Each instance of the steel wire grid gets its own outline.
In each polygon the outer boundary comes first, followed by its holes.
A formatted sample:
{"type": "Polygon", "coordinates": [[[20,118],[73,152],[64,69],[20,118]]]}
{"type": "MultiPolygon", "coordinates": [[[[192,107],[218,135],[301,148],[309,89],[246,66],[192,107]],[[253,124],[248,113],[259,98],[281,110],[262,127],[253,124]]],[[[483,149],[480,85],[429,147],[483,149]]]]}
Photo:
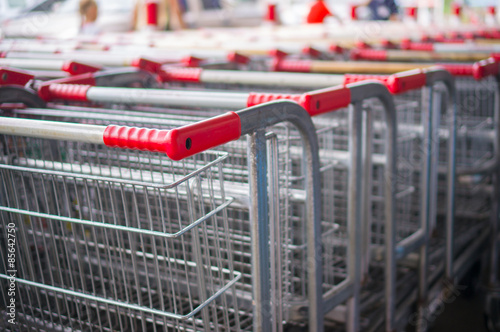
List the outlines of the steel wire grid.
{"type": "MultiPolygon", "coordinates": [[[[395,96],[396,114],[398,126],[397,147],[398,153],[397,157],[398,173],[396,181],[396,240],[400,241],[409,236],[421,227],[420,212],[421,204],[421,172],[424,168],[424,154],[431,153],[425,149],[422,129],[425,125],[421,118],[421,112],[424,104],[421,89],[395,96]]],[[[378,246],[384,243],[384,229],[383,221],[385,217],[384,210],[384,199],[383,186],[387,176],[392,176],[384,171],[383,165],[374,164],[373,170],[372,213],[372,244],[378,246]]],[[[381,128],[373,133],[373,152],[384,155],[385,130],[381,128]]],[[[376,104],[370,103],[365,106],[368,112],[373,113],[374,118],[382,123],[383,113],[376,104]]]]}
{"type": "MultiPolygon", "coordinates": [[[[307,295],[305,225],[302,221],[304,211],[303,198],[300,190],[303,186],[301,142],[300,137],[293,127],[285,125],[272,127],[272,132],[277,133],[276,148],[269,147],[268,151],[277,151],[276,171],[279,191],[278,203],[272,202],[280,208],[277,214],[282,226],[279,242],[281,246],[281,268],[276,268],[276,289],[282,289],[283,321],[298,320],[302,318],[297,309],[306,304],[307,295]]],[[[348,278],[347,265],[348,228],[347,219],[348,139],[348,108],[326,115],[320,116],[315,120],[321,151],[321,165],[323,210],[322,217],[323,262],[324,268],[324,289],[325,293],[348,278]]],[[[381,106],[371,99],[364,106],[367,112],[379,114],[373,117],[377,123],[373,143],[374,159],[374,173],[379,177],[373,181],[373,216],[371,245],[364,249],[367,255],[371,256],[370,251],[384,245],[383,208],[383,193],[381,188],[384,184],[384,143],[381,106]]],[[[398,182],[397,208],[398,240],[410,235],[419,227],[419,221],[415,213],[418,208],[418,198],[413,181],[419,185],[417,174],[421,168],[414,167],[403,175],[398,182]]],[[[420,107],[419,96],[408,95],[407,100],[401,98],[398,104],[398,121],[411,123],[414,133],[421,124],[418,118],[420,107]]],[[[228,161],[232,169],[224,176],[227,181],[234,181],[233,171],[246,167],[245,146],[237,143],[231,143],[223,147],[237,158],[228,161]]],[[[418,149],[418,134],[400,133],[398,147],[401,152],[399,159],[400,169],[407,167],[411,149],[418,149]]],[[[130,116],[127,121],[122,122],[115,117],[112,122],[124,125],[142,125],[150,117],[161,116],[156,114],[148,115],[126,111],[130,116]]],[[[242,238],[249,239],[249,227],[237,218],[231,218],[233,209],[229,207],[228,212],[232,227],[242,238]]],[[[249,290],[251,265],[241,266],[236,258],[236,268],[244,274],[239,288],[249,290]]],[[[176,110],[174,118],[178,121],[186,121],[195,114],[192,110],[176,110]]],[[[65,116],[60,120],[85,122],[102,125],[102,119],[75,119],[65,116]]],[[[244,253],[248,245],[235,241],[232,246],[243,248],[235,251],[244,253]]],[[[244,216],[245,211],[235,211],[235,216],[244,216]]],[[[119,111],[105,111],[113,114],[119,111]]],[[[246,261],[243,253],[241,259],[246,261]]],[[[157,128],[158,121],[154,121],[157,128]]]]}
{"type": "Polygon", "coordinates": [[[456,148],[458,178],[456,191],[457,195],[457,216],[461,219],[472,219],[481,220],[489,217],[492,203],[491,199],[492,191],[492,172],[499,157],[497,154],[499,110],[498,84],[492,76],[479,81],[466,77],[457,79],[458,116],[457,131],[457,150],[456,148]]]}
{"type": "MultiPolygon", "coordinates": [[[[274,177],[277,182],[273,187],[275,195],[269,206],[275,213],[270,225],[281,225],[280,229],[275,231],[274,247],[276,260],[274,272],[276,277],[272,281],[277,306],[284,308],[280,312],[280,321],[303,320],[303,313],[299,314],[299,309],[307,304],[306,250],[305,223],[305,203],[302,142],[300,135],[292,125],[280,124],[268,129],[268,152],[270,180],[274,177]]],[[[323,275],[325,292],[347,278],[346,263],[347,227],[345,217],[347,206],[346,194],[347,190],[347,168],[337,169],[333,166],[340,162],[345,165],[347,157],[345,150],[340,160],[331,150],[334,146],[347,148],[346,128],[339,125],[339,121],[335,118],[318,128],[318,134],[326,149],[325,159],[321,171],[324,182],[324,201],[328,201],[322,212],[322,236],[325,253],[323,265],[328,268],[323,275]],[[342,209],[342,229],[335,221],[337,209],[342,209]],[[338,173],[344,176],[344,182],[335,182],[338,173]],[[337,198],[343,200],[342,204],[335,203],[337,198]],[[337,136],[336,131],[343,133],[337,136]],[[340,183],[343,187],[336,188],[340,183]]],[[[241,273],[241,279],[236,282],[237,294],[240,299],[240,307],[248,308],[251,302],[250,226],[248,222],[248,173],[247,169],[246,140],[241,139],[217,148],[229,152],[222,169],[226,194],[237,198],[226,210],[230,231],[231,245],[233,249],[234,268],[241,273]]],[[[192,122],[197,119],[189,109],[184,116],[182,110],[177,110],[175,115],[164,115],[156,113],[93,109],[91,114],[88,109],[62,106],[60,110],[17,110],[16,115],[23,117],[38,117],[42,119],[85,123],[90,124],[113,124],[132,126],[153,126],[165,129],[192,122]]],[[[125,160],[134,159],[135,151],[124,150],[120,152],[125,160]]],[[[340,111],[347,115],[347,110],[340,111]]]]}
{"type": "MultiPolygon", "coordinates": [[[[251,317],[240,314],[234,285],[242,276],[233,266],[233,253],[226,208],[233,200],[225,195],[222,175],[224,154],[203,153],[182,162],[174,162],[153,153],[134,152],[127,155],[121,151],[94,145],[18,137],[2,136],[1,193],[2,241],[6,238],[5,227],[10,222],[16,223],[18,247],[17,283],[19,288],[19,322],[25,329],[40,330],[67,328],[74,330],[152,330],[211,330],[218,331],[239,330],[251,324],[251,317]]],[[[6,253],[2,244],[2,270],[7,271],[6,253]]],[[[5,295],[6,275],[1,274],[3,299],[5,295]]]]}
{"type": "MultiPolygon", "coordinates": [[[[348,236],[346,216],[347,206],[346,195],[347,191],[348,153],[348,110],[344,109],[318,118],[316,125],[321,148],[323,207],[322,219],[323,223],[323,240],[324,287],[325,293],[348,278],[346,261],[348,236]]],[[[285,126],[275,126],[272,131],[278,134],[278,158],[277,166],[279,170],[279,213],[280,219],[285,223],[278,243],[282,243],[281,268],[276,269],[277,283],[276,287],[283,290],[282,304],[284,304],[283,319],[301,319],[292,308],[306,299],[307,280],[305,276],[305,225],[302,221],[303,209],[298,189],[302,186],[301,166],[300,139],[297,133],[292,128],[285,126]]],[[[396,203],[397,239],[401,240],[414,233],[420,226],[419,214],[420,204],[419,179],[423,159],[415,156],[423,150],[422,129],[423,124],[419,114],[423,104],[421,90],[397,97],[398,122],[404,129],[399,131],[398,146],[399,155],[396,203]]],[[[372,99],[364,103],[365,113],[370,114],[375,124],[372,142],[373,155],[372,206],[373,222],[367,221],[367,227],[371,227],[371,239],[367,238],[372,244],[364,249],[366,262],[370,262],[371,251],[384,245],[383,208],[384,204],[383,187],[387,175],[384,171],[384,129],[381,105],[372,99]]],[[[196,114],[191,111],[177,110],[176,114],[187,118],[196,114]]],[[[240,155],[244,154],[235,152],[242,147],[237,146],[231,152],[240,155]]],[[[133,120],[119,124],[134,125],[133,120]]],[[[244,229],[243,224],[235,228],[244,229]]]]}
{"type": "MultiPolygon", "coordinates": [[[[420,172],[423,168],[423,162],[422,157],[429,152],[425,151],[425,143],[422,138],[423,132],[422,128],[423,124],[420,116],[422,107],[426,107],[426,100],[420,89],[393,96],[397,107],[398,124],[402,128],[399,132],[398,161],[399,165],[398,182],[398,203],[396,212],[400,221],[397,238],[398,241],[410,236],[420,227],[420,221],[418,220],[419,204],[421,192],[419,190],[421,183],[420,172]]],[[[211,89],[242,90],[255,91],[296,93],[304,92],[305,89],[294,88],[264,87],[240,84],[168,82],[165,86],[172,87],[180,87],[198,90],[211,89]]],[[[381,126],[383,122],[383,112],[377,111],[373,121],[379,122],[375,127],[375,134],[373,142],[374,151],[380,159],[384,149],[380,146],[384,141],[384,136],[376,133],[383,133],[381,126]]],[[[385,176],[383,169],[375,167],[373,171],[374,180],[373,201],[383,202],[382,184],[385,176]]],[[[336,130],[335,139],[331,138],[322,139],[321,129],[318,130],[320,144],[331,141],[340,142],[338,138],[343,135],[344,146],[339,146],[338,150],[347,152],[347,131],[342,135],[338,133],[344,130],[338,127],[336,130]]],[[[372,244],[383,245],[383,225],[374,225],[372,244]]],[[[380,221],[384,220],[382,202],[375,208],[373,218],[380,221]]],[[[343,126],[348,127],[347,118],[347,113],[340,117],[344,119],[343,126]]],[[[319,129],[324,120],[313,120],[319,129]]],[[[339,174],[338,179],[345,179],[345,174],[339,174]]],[[[365,107],[368,112],[370,108],[367,102],[365,107]]],[[[346,204],[340,211],[346,211],[346,204]]],[[[327,146],[325,150],[332,149],[327,146]]],[[[338,216],[343,214],[337,212],[338,216]]]]}

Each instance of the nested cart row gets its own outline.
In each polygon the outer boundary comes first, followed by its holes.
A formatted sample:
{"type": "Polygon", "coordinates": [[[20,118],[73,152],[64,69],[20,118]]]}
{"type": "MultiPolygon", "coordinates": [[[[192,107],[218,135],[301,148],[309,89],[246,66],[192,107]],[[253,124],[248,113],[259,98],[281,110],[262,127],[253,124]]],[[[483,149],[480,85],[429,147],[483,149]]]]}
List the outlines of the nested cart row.
{"type": "MultiPolygon", "coordinates": [[[[453,79],[445,71],[437,69],[391,76],[392,83],[360,83],[301,94],[252,94],[240,92],[141,90],[46,84],[39,88],[44,99],[89,102],[114,109],[93,109],[55,104],[53,110],[26,109],[10,111],[17,117],[58,119],[45,130],[41,123],[5,122],[5,133],[54,139],[47,144],[31,138],[5,138],[6,169],[52,175],[35,186],[29,174],[12,179],[4,197],[20,197],[17,202],[6,201],[5,216],[28,216],[27,231],[55,244],[50,255],[40,254],[45,245],[26,244],[39,256],[53,259],[66,256],[68,279],[53,277],[50,263],[26,274],[27,301],[49,296],[44,313],[33,310],[37,306],[26,303],[26,323],[44,330],[53,324],[87,322],[80,329],[111,329],[110,324],[128,324],[138,330],[161,329],[160,325],[181,329],[282,329],[282,322],[303,321],[308,314],[310,330],[319,330],[323,323],[323,313],[349,313],[336,321],[350,330],[376,328],[384,319],[388,330],[403,322],[416,299],[424,300],[420,313],[425,315],[428,286],[445,271],[428,267],[428,262],[454,264],[453,243],[461,250],[470,246],[471,240],[453,236],[454,218],[454,152],[459,145],[467,154],[471,145],[480,146],[494,155],[495,129],[481,131],[479,140],[468,131],[456,131],[453,79]],[[101,144],[131,148],[161,150],[174,160],[184,157],[183,152],[198,153],[175,167],[163,169],[162,164],[176,165],[155,153],[106,149],[101,144]],[[68,125],[66,121],[90,124],[123,123],[127,125],[167,128],[166,132],[68,125]],[[202,121],[222,112],[281,98],[297,100],[303,108],[284,102],[260,106],[202,121]],[[186,232],[175,236],[154,233],[173,222],[181,224],[188,219],[186,232]],[[227,154],[226,161],[213,164],[203,151],[219,145],[227,154]],[[75,266],[91,272],[87,286],[75,287],[75,266]],[[100,291],[120,271],[124,292],[100,291]],[[441,226],[444,240],[435,239],[439,250],[430,250],[430,232],[441,226]],[[420,268],[408,270],[407,255],[420,251],[420,268]],[[48,187],[65,191],[57,203],[44,194],[48,187]],[[438,224],[436,202],[445,207],[446,223],[438,224]],[[159,286],[165,296],[177,306],[157,301],[159,286]],[[60,137],[70,132],[71,140],[84,140],[73,147],[60,137]],[[30,206],[26,192],[44,195],[30,206]],[[112,263],[129,262],[131,276],[112,263]],[[176,167],[197,175],[176,178],[176,167]],[[233,140],[253,132],[249,144],[233,140]],[[163,278],[166,273],[152,273],[163,265],[173,277],[163,278]],[[54,219],[63,236],[46,226],[54,219]],[[31,218],[38,218],[39,230],[31,230],[31,218]],[[66,241],[82,248],[63,250],[66,241]],[[224,185],[207,184],[217,175],[224,185]],[[297,128],[275,124],[290,120],[297,128]],[[63,215],[68,206],[76,213],[71,216],[63,215]],[[208,302],[197,316],[194,308],[208,302]],[[389,95],[387,88],[405,94],[389,95]],[[95,134],[87,138],[79,128],[95,134]],[[170,252],[157,256],[159,247],[170,252]],[[309,115],[318,115],[313,127],[309,115]],[[156,181],[166,184],[154,190],[156,181]],[[188,311],[180,310],[183,299],[188,311]],[[411,293],[420,284],[418,295],[411,293]],[[379,309],[380,298],[386,306],[379,309]],[[28,281],[40,277],[41,282],[28,281]]],[[[31,107],[46,106],[37,97],[17,89],[31,107]]]]}

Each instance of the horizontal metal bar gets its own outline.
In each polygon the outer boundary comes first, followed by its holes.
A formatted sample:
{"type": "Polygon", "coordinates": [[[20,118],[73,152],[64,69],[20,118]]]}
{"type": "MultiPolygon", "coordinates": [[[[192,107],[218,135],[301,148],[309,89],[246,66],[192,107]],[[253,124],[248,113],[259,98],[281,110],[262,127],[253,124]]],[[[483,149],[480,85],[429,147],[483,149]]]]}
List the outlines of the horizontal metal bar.
{"type": "Polygon", "coordinates": [[[323,311],[325,315],[332,310],[338,305],[345,302],[347,299],[353,295],[353,283],[351,279],[347,278],[334,288],[330,290],[323,295],[323,311]]]}
{"type": "Polygon", "coordinates": [[[94,227],[116,230],[165,238],[176,238],[181,236],[185,233],[221,211],[231,204],[235,200],[232,198],[228,198],[225,202],[202,217],[175,233],[167,233],[118,225],[73,218],[48,214],[0,206],[0,211],[2,211],[24,215],[48,219],[49,220],[55,220],[77,224],[94,227]]]}
{"type": "Polygon", "coordinates": [[[87,99],[91,101],[100,102],[125,103],[134,103],[165,106],[192,107],[232,109],[244,109],[247,105],[248,93],[201,91],[188,91],[172,90],[150,89],[114,88],[91,87],[87,93],[87,99]]]}
{"type": "Polygon", "coordinates": [[[424,230],[420,228],[416,232],[409,236],[399,242],[396,247],[396,259],[401,259],[405,257],[410,253],[415,251],[424,244],[425,238],[424,230]]]}
{"type": "Polygon", "coordinates": [[[241,84],[269,86],[277,87],[275,86],[285,87],[308,88],[312,89],[328,87],[343,84],[344,82],[344,75],[335,75],[315,74],[266,72],[262,72],[214,70],[202,70],[200,78],[201,82],[208,83],[241,84]]]}
{"type": "MultiPolygon", "coordinates": [[[[236,283],[241,277],[241,272],[233,271],[235,278],[225,285],[214,294],[188,314],[181,315],[162,311],[155,309],[104,298],[92,295],[52,286],[39,283],[15,277],[13,278],[4,274],[0,274],[0,278],[11,280],[13,279],[18,283],[27,285],[51,291],[89,300],[129,309],[178,320],[186,320],[194,316],[211,302],[222,294],[236,283]]],[[[217,268],[211,267],[212,270],[218,270],[217,268]]]]}
{"type": "MultiPolygon", "coordinates": [[[[121,184],[161,189],[171,189],[176,187],[212,167],[222,162],[227,157],[227,153],[214,153],[217,157],[216,159],[195,169],[192,172],[182,176],[176,176],[159,172],[149,172],[145,181],[146,176],[142,171],[132,168],[124,169],[117,167],[82,165],[75,166],[74,164],[27,158],[16,158],[16,165],[12,165],[0,164],[0,169],[6,169],[21,172],[37,173],[47,175],[52,175],[97,181],[110,182],[117,184],[121,184]]],[[[134,158],[132,157],[128,160],[140,163],[152,162],[152,159],[147,161],[140,158],[134,158]]]]}
{"type": "Polygon", "coordinates": [[[4,58],[0,58],[0,66],[7,66],[14,67],[22,69],[33,69],[50,70],[59,71],[63,67],[64,61],[62,60],[35,59],[22,59],[4,58]]]}
{"type": "Polygon", "coordinates": [[[64,123],[52,121],[31,120],[16,118],[2,117],[0,120],[0,133],[4,134],[50,139],[98,144],[104,144],[103,140],[103,136],[106,126],[90,125],[84,124],[64,123]]]}

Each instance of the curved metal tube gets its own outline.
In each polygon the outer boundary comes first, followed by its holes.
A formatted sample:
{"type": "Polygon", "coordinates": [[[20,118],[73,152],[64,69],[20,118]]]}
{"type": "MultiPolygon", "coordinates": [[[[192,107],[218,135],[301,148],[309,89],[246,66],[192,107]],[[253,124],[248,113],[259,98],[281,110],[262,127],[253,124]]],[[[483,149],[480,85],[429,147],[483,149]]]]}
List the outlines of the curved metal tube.
{"type": "MultiPolygon", "coordinates": [[[[386,255],[385,278],[386,331],[390,331],[394,330],[395,318],[396,268],[396,233],[394,216],[395,214],[395,202],[397,167],[396,166],[396,141],[397,131],[396,112],[393,97],[386,87],[382,83],[371,81],[364,82],[356,83],[346,85],[351,91],[351,103],[355,105],[361,103],[365,100],[371,98],[376,98],[381,102],[384,107],[387,128],[386,145],[386,178],[384,191],[385,195],[385,251],[386,255]]],[[[361,154],[359,154],[356,163],[361,166],[361,154]]],[[[355,107],[355,112],[362,113],[362,107],[355,107]]],[[[353,171],[350,176],[355,176],[353,171]]],[[[361,118],[361,114],[357,115],[361,118]]]]}
{"type": "Polygon", "coordinates": [[[306,168],[306,191],[307,195],[306,204],[307,254],[308,291],[309,305],[309,331],[323,331],[323,321],[322,274],[321,211],[321,188],[319,168],[319,146],[315,128],[308,113],[295,102],[285,101],[278,101],[264,104],[236,112],[241,118],[241,134],[252,134],[267,127],[283,122],[290,122],[300,131],[304,144],[304,157],[306,168]]]}

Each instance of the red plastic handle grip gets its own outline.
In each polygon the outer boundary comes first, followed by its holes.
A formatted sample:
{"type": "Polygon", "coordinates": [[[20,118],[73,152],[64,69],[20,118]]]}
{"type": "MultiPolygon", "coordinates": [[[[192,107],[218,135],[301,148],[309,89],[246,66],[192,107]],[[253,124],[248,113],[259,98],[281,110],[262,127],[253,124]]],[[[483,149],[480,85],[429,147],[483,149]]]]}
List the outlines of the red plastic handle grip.
{"type": "Polygon", "coordinates": [[[166,153],[168,157],[174,160],[180,160],[206,150],[239,138],[241,135],[241,122],[239,116],[233,112],[228,113],[203,121],[171,130],[162,130],[116,126],[108,126],[104,132],[103,141],[107,146],[147,151],[159,152],[166,153]]]}
{"type": "Polygon", "coordinates": [[[390,92],[394,94],[398,94],[417,89],[421,88],[425,86],[427,81],[427,75],[419,69],[417,69],[390,75],[385,83],[390,92]]]}
{"type": "Polygon", "coordinates": [[[405,38],[401,40],[399,44],[400,49],[405,50],[410,50],[413,43],[410,39],[406,38],[405,38]]]}
{"type": "Polygon", "coordinates": [[[372,47],[371,45],[364,41],[357,41],[355,44],[356,48],[361,49],[371,49],[372,47]]]}
{"type": "Polygon", "coordinates": [[[271,70],[279,72],[300,72],[307,73],[311,72],[312,68],[312,61],[308,60],[292,60],[274,59],[272,63],[271,70]]]}
{"type": "Polygon", "coordinates": [[[62,67],[62,71],[64,71],[70,74],[71,75],[79,75],[89,73],[93,73],[98,71],[102,69],[102,67],[98,66],[91,65],[75,61],[68,61],[64,63],[62,67]]]}
{"type": "Polygon", "coordinates": [[[137,58],[139,59],[134,59],[131,63],[132,66],[149,72],[152,73],[157,73],[161,70],[162,66],[162,64],[158,62],[151,60],[143,58],[137,58]]]}
{"type": "Polygon", "coordinates": [[[499,63],[495,60],[490,58],[490,59],[480,61],[473,64],[472,69],[473,73],[473,77],[477,80],[480,80],[485,78],[489,76],[495,76],[499,74],[499,63]]]}
{"type": "Polygon", "coordinates": [[[482,38],[491,39],[492,37],[492,35],[490,31],[486,30],[482,30],[478,32],[478,35],[482,38]]]}
{"type": "Polygon", "coordinates": [[[391,41],[387,39],[382,39],[380,42],[381,46],[385,49],[396,49],[398,48],[396,44],[391,41]]]}
{"type": "Polygon", "coordinates": [[[282,59],[288,56],[288,53],[285,52],[278,49],[271,49],[273,50],[269,50],[268,55],[272,57],[278,59],[282,59]]]}
{"type": "Polygon", "coordinates": [[[333,53],[338,54],[342,54],[344,52],[344,48],[336,44],[332,44],[329,46],[329,50],[333,53]]]}
{"type": "Polygon", "coordinates": [[[377,75],[357,74],[345,74],[344,77],[344,85],[361,81],[368,80],[376,80],[385,83],[389,77],[389,75],[377,75]]]}
{"type": "Polygon", "coordinates": [[[465,43],[465,39],[461,37],[459,38],[448,38],[443,41],[444,43],[455,44],[463,44],[465,43]]]}
{"type": "Polygon", "coordinates": [[[421,42],[433,42],[434,40],[434,38],[429,35],[424,34],[424,35],[421,36],[421,42]]]}
{"type": "Polygon", "coordinates": [[[476,38],[476,33],[474,32],[464,32],[463,35],[464,38],[470,40],[472,40],[476,38]]]}
{"type": "Polygon", "coordinates": [[[353,49],[350,54],[352,60],[368,60],[383,61],[387,61],[388,59],[388,55],[387,51],[383,50],[360,49],[359,49],[353,49]]]}
{"type": "Polygon", "coordinates": [[[21,70],[8,68],[4,68],[0,67],[0,85],[12,85],[25,86],[28,82],[34,78],[34,75],[27,72],[21,70]]]}
{"type": "Polygon", "coordinates": [[[350,89],[340,86],[337,87],[317,90],[302,94],[284,94],[262,93],[250,93],[247,102],[247,106],[250,107],[267,102],[285,99],[294,101],[301,105],[311,116],[313,116],[332,111],[348,106],[351,100],[351,94],[350,89]]]}
{"type": "Polygon", "coordinates": [[[88,101],[87,96],[87,91],[92,87],[91,85],[69,84],[48,84],[41,86],[38,92],[39,95],[43,100],[48,101],[59,99],[78,101],[88,101]]]}
{"type": "Polygon", "coordinates": [[[192,68],[170,67],[164,67],[159,73],[160,78],[164,82],[174,81],[181,82],[200,82],[201,73],[203,72],[203,68],[192,68]]]}
{"type": "Polygon", "coordinates": [[[422,51],[434,51],[434,45],[433,43],[425,42],[419,42],[421,43],[415,42],[411,42],[407,44],[405,44],[405,49],[409,50],[422,51]]]}
{"type": "Polygon", "coordinates": [[[387,87],[390,92],[394,94],[398,94],[423,87],[426,83],[426,75],[420,70],[413,70],[391,75],[366,75],[348,74],[344,75],[344,84],[348,84],[365,80],[376,80],[381,82],[387,87]]]}
{"type": "Polygon", "coordinates": [[[440,34],[436,34],[433,38],[433,41],[436,42],[445,42],[446,40],[446,36],[442,33],[438,33],[440,34]]]}
{"type": "Polygon", "coordinates": [[[289,94],[267,93],[259,93],[251,92],[247,99],[247,107],[251,107],[268,102],[273,101],[285,99],[288,100],[292,100],[300,104],[301,104],[302,100],[302,94],[289,94]]]}
{"type": "Polygon", "coordinates": [[[473,76],[473,74],[472,65],[468,64],[438,64],[438,66],[442,67],[448,71],[454,76],[473,76]]]}
{"type": "Polygon", "coordinates": [[[192,56],[188,56],[183,58],[182,57],[181,62],[182,64],[187,67],[199,67],[203,59],[196,57],[192,56]]]}
{"type": "Polygon", "coordinates": [[[245,65],[249,63],[250,62],[250,58],[247,56],[240,54],[236,52],[229,52],[227,56],[227,60],[232,63],[242,64],[245,65]]]}
{"type": "Polygon", "coordinates": [[[342,86],[338,86],[336,87],[323,89],[310,92],[303,94],[301,104],[308,112],[311,116],[315,116],[324,113],[333,111],[342,108],[346,107],[350,104],[351,100],[351,93],[350,89],[342,86]]]}
{"type": "Polygon", "coordinates": [[[313,58],[318,58],[321,56],[321,52],[313,47],[307,46],[302,49],[302,53],[305,55],[307,55],[313,58]]]}

